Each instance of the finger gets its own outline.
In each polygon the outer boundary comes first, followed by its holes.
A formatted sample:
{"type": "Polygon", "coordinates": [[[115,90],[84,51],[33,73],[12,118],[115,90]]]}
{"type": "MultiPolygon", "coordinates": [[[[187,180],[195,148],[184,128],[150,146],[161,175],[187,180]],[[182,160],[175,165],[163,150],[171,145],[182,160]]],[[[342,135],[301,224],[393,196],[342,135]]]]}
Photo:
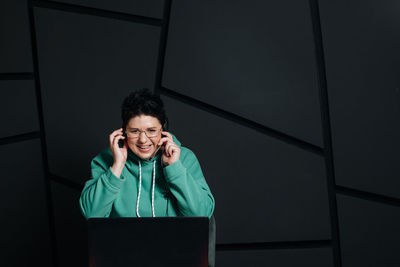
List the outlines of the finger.
{"type": "Polygon", "coordinates": [[[120,139],[121,137],[125,138],[125,136],[121,133],[119,133],[113,136],[113,140],[118,139],[116,138],[120,139]]]}
{"type": "Polygon", "coordinates": [[[165,155],[168,157],[170,157],[169,152],[169,146],[168,142],[165,146],[165,150],[163,151],[165,151],[165,155]]]}
{"type": "Polygon", "coordinates": [[[113,142],[114,137],[119,134],[122,134],[123,131],[121,127],[120,129],[118,129],[112,132],[109,136],[109,141],[111,145],[113,142]]]}
{"type": "Polygon", "coordinates": [[[171,145],[171,155],[173,155],[178,152],[179,152],[179,148],[180,149],[177,145],[171,145]]]}
{"type": "Polygon", "coordinates": [[[164,155],[165,153],[165,147],[163,146],[161,146],[161,154],[164,155]]]}
{"type": "Polygon", "coordinates": [[[162,138],[161,138],[158,144],[158,145],[167,144],[165,143],[170,142],[172,144],[176,145],[172,138],[168,137],[164,137],[162,138]]]}
{"type": "Polygon", "coordinates": [[[162,137],[158,143],[158,145],[161,145],[166,143],[170,141],[172,141],[167,137],[163,137],[163,139],[162,137]]]}
{"type": "Polygon", "coordinates": [[[174,149],[174,145],[173,144],[169,144],[168,149],[168,153],[171,158],[173,154],[174,153],[172,153],[174,149]]]}
{"type": "Polygon", "coordinates": [[[173,137],[172,136],[169,132],[165,131],[162,131],[162,134],[166,136],[172,141],[173,141],[173,137]]]}
{"type": "Polygon", "coordinates": [[[118,138],[118,136],[113,136],[113,138],[111,142],[112,147],[115,149],[116,147],[116,140],[120,140],[118,138]]]}
{"type": "MultiPolygon", "coordinates": [[[[119,148],[119,141],[120,139],[124,140],[126,138],[122,135],[117,135],[113,140],[113,147],[115,148],[119,148]]],[[[124,143],[126,143],[125,141],[124,143]]]]}
{"type": "Polygon", "coordinates": [[[110,136],[114,136],[123,132],[123,129],[121,128],[118,129],[113,131],[110,135],[110,136]]]}
{"type": "Polygon", "coordinates": [[[163,157],[167,157],[168,158],[167,150],[163,145],[162,148],[162,153],[163,157]]]}
{"type": "Polygon", "coordinates": [[[172,146],[169,147],[169,153],[171,157],[174,153],[175,149],[173,146],[172,146]]]}

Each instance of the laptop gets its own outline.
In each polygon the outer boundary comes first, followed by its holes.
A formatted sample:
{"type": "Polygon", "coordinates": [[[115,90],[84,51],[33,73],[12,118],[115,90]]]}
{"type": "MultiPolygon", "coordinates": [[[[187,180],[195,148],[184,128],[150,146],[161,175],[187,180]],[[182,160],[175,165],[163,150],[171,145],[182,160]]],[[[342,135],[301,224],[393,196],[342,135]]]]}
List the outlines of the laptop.
{"type": "Polygon", "coordinates": [[[89,255],[89,267],[117,267],[136,266],[163,267],[167,266],[204,267],[208,267],[208,253],[209,221],[209,217],[156,217],[128,218],[92,218],[88,219],[89,255]]]}

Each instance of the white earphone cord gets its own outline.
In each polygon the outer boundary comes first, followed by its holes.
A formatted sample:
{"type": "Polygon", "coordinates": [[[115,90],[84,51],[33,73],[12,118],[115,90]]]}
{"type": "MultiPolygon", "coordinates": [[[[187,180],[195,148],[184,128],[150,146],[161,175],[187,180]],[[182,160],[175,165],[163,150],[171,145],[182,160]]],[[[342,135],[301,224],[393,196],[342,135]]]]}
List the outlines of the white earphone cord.
{"type": "MultiPolygon", "coordinates": [[[[141,190],[141,180],[142,182],[141,173],[141,165],[140,161],[138,161],[139,165],[139,189],[138,193],[136,209],[136,213],[137,217],[140,217],[139,211],[139,207],[141,190]]],[[[155,217],[154,204],[154,199],[155,181],[155,168],[156,160],[154,160],[153,165],[153,169],[152,186],[152,216],[155,217]]]]}

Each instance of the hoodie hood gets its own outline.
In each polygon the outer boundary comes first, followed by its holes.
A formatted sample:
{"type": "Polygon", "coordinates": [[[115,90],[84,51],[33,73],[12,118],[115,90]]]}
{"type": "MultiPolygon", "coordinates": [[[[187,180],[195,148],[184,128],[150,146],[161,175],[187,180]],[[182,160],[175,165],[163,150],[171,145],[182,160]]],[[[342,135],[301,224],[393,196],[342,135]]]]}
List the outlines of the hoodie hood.
{"type": "MultiPolygon", "coordinates": [[[[133,162],[137,162],[140,161],[140,162],[145,164],[147,163],[151,163],[155,160],[158,160],[160,157],[160,153],[161,149],[159,152],[158,151],[155,157],[149,160],[142,159],[139,157],[128,147],[128,158],[130,158],[133,162]]],[[[172,136],[173,137],[173,141],[180,147],[181,147],[181,142],[177,139],[175,135],[169,132],[172,136]]]]}

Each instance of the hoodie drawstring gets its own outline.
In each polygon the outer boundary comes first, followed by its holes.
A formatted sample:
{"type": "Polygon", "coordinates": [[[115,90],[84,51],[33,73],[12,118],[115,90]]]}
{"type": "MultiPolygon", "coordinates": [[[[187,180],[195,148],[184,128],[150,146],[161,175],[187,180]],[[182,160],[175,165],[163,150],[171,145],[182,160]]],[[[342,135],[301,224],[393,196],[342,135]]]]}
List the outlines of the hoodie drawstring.
{"type": "MultiPolygon", "coordinates": [[[[139,207],[141,190],[141,180],[142,182],[141,173],[141,165],[140,160],[138,161],[139,165],[139,190],[137,199],[136,212],[137,217],[140,217],[139,211],[139,207]]],[[[154,206],[154,199],[155,181],[155,168],[156,160],[154,160],[153,163],[153,169],[152,186],[152,216],[155,217],[154,206]]]]}

